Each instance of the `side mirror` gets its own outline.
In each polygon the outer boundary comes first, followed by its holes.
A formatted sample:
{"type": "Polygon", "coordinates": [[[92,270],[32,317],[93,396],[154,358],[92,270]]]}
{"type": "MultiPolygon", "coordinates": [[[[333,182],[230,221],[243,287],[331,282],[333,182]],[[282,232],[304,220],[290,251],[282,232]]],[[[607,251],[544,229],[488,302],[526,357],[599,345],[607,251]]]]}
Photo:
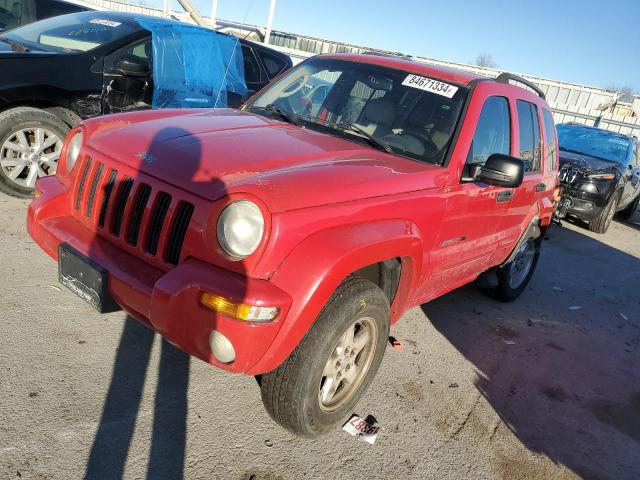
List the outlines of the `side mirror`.
{"type": "Polygon", "coordinates": [[[485,164],[477,169],[474,180],[482,182],[493,186],[510,188],[520,186],[523,180],[524,174],[524,164],[522,160],[511,156],[496,153],[489,156],[485,164]]]}
{"type": "Polygon", "coordinates": [[[150,74],[150,66],[148,61],[134,55],[125,55],[118,60],[114,69],[114,73],[130,77],[148,77],[150,74]]]}

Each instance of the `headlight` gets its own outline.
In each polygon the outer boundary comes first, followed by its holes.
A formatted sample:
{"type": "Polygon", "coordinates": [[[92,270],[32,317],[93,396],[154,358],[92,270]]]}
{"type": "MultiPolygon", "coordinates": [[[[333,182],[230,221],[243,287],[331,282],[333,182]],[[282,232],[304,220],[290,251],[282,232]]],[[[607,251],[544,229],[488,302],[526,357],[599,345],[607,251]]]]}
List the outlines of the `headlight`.
{"type": "Polygon", "coordinates": [[[587,175],[589,176],[587,177],[591,179],[604,180],[611,180],[615,179],[615,175],[611,173],[595,173],[587,175]]]}
{"type": "Polygon", "coordinates": [[[262,239],[264,231],[264,218],[258,206],[251,202],[246,200],[241,200],[232,203],[225,208],[220,215],[217,225],[217,235],[219,243],[226,253],[237,259],[242,259],[254,253],[262,239]]]}
{"type": "Polygon", "coordinates": [[[69,172],[72,170],[78,158],[82,144],[83,138],[82,132],[78,132],[72,137],[67,146],[66,155],[66,167],[69,172]]]}

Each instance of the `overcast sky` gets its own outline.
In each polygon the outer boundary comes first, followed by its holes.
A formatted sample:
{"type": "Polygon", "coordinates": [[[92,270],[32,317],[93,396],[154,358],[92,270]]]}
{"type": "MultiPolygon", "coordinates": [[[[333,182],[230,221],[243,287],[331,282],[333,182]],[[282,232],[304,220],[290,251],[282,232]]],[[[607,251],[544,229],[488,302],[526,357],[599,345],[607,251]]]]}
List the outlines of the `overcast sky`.
{"type": "MultiPolygon", "coordinates": [[[[553,79],[602,87],[610,85],[631,85],[640,94],[640,0],[465,0],[322,0],[318,1],[278,0],[274,20],[274,29],[444,60],[472,63],[480,53],[491,54],[499,68],[553,79]]],[[[261,25],[266,23],[269,0],[218,0],[218,17],[261,25]]],[[[211,0],[192,0],[204,15],[210,15],[211,0]]],[[[180,9],[177,0],[173,0],[174,9],[180,9]]],[[[163,0],[146,0],[156,5],[163,0]]]]}

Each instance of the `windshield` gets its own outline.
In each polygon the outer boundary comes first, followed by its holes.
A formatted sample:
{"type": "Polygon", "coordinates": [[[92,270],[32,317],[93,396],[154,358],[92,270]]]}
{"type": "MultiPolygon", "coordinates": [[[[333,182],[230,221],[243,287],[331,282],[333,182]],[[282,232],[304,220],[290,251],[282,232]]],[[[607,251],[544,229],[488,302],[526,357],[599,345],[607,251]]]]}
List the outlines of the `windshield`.
{"type": "Polygon", "coordinates": [[[318,57],[307,61],[292,70],[267,88],[245,107],[250,111],[283,119],[390,152],[425,162],[441,164],[444,160],[467,93],[466,88],[432,78],[428,78],[400,70],[364,63],[318,57]]]}
{"type": "Polygon", "coordinates": [[[15,29],[0,36],[0,39],[7,39],[15,43],[20,44],[28,49],[58,52],[69,52],[88,51],[132,33],[139,28],[134,24],[121,22],[100,17],[94,14],[76,13],[51,18],[40,21],[15,29]]]}
{"type": "Polygon", "coordinates": [[[631,146],[631,141],[627,138],[618,134],[597,129],[575,125],[558,125],[557,127],[560,149],[591,156],[606,160],[624,164],[628,157],[631,146]]]}

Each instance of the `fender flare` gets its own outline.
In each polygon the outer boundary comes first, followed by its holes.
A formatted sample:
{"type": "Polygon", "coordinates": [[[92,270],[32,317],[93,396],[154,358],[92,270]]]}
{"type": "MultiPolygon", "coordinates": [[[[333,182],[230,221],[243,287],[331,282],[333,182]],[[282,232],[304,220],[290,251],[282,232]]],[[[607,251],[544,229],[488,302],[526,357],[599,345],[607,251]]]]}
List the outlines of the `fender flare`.
{"type": "Polygon", "coordinates": [[[315,233],[298,244],[286,258],[271,278],[272,283],[288,293],[293,298],[293,303],[278,333],[264,355],[247,373],[252,374],[264,373],[275,369],[292,353],[314,322],[335,290],[351,273],[369,265],[392,258],[402,258],[402,268],[400,282],[391,309],[391,323],[397,321],[403,313],[422,266],[423,249],[421,233],[413,223],[401,219],[362,224],[356,224],[334,228],[315,233]]]}
{"type": "Polygon", "coordinates": [[[510,254],[505,261],[500,264],[499,267],[502,267],[512,261],[521,247],[526,242],[531,239],[537,239],[541,237],[542,233],[539,225],[540,221],[537,213],[531,220],[518,241],[510,254]]]}

